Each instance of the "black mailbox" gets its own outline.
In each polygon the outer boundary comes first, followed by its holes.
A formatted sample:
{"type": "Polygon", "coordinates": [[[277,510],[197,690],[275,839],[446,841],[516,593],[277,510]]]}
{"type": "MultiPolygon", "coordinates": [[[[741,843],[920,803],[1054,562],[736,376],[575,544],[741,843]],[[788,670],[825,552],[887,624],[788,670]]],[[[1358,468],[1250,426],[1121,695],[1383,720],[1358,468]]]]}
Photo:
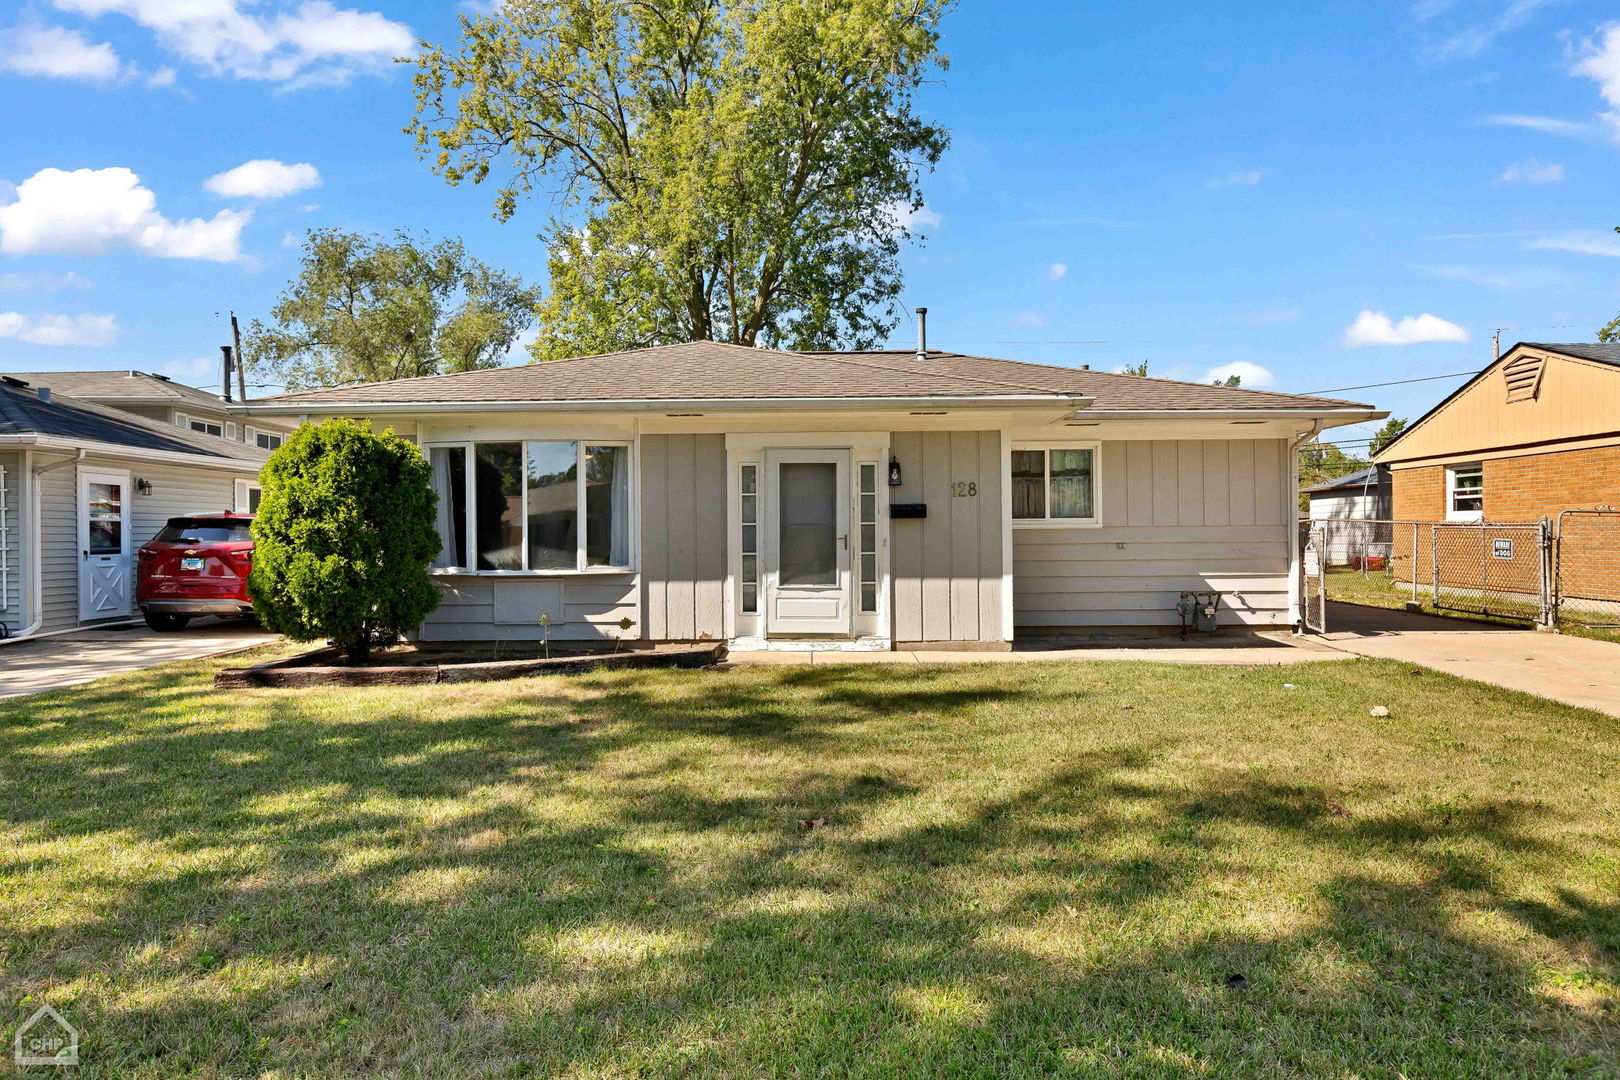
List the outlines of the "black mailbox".
{"type": "Polygon", "coordinates": [[[919,519],[927,517],[927,507],[925,503],[891,503],[889,509],[890,518],[906,518],[919,519]]]}

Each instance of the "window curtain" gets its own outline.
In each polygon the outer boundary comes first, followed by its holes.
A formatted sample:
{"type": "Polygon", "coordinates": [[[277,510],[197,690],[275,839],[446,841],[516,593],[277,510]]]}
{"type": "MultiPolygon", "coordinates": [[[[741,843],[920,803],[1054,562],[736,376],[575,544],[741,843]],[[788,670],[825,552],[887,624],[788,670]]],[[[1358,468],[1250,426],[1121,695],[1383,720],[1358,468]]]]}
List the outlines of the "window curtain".
{"type": "Polygon", "coordinates": [[[453,447],[437,447],[431,449],[432,487],[437,499],[435,514],[435,526],[441,545],[433,565],[439,567],[459,567],[464,565],[464,546],[462,542],[465,522],[464,499],[458,498],[458,489],[464,489],[465,465],[465,450],[453,447]],[[455,482],[458,471],[461,476],[461,483],[455,482]]]}
{"type": "Polygon", "coordinates": [[[1093,451],[1089,449],[1053,449],[1051,453],[1050,472],[1050,490],[1051,518],[1089,518],[1094,517],[1093,451]]]}

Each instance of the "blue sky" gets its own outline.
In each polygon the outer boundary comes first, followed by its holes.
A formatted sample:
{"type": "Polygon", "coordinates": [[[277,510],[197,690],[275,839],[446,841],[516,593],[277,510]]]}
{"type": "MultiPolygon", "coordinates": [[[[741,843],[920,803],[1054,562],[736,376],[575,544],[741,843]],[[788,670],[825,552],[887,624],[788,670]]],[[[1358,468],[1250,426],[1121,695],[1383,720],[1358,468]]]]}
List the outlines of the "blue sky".
{"type": "MultiPolygon", "coordinates": [[[[906,251],[906,306],[928,305],[934,346],[1105,369],[1147,359],[1154,374],[1201,379],[1237,363],[1247,384],[1306,391],[1475,370],[1490,357],[1490,338],[1587,341],[1620,307],[1620,209],[1613,200],[1620,147],[1620,28],[1613,5],[1553,0],[1436,0],[1286,4],[963,3],[945,25],[951,69],[923,93],[922,108],[954,133],[917,222],[927,241],[906,251]]],[[[224,312],[262,315],[296,267],[296,241],[309,226],[388,231],[399,225],[463,237],[476,255],[540,280],[540,203],[503,225],[491,219],[489,191],[445,186],[420,163],[403,128],[412,111],[407,68],[387,61],[418,37],[441,43],[455,36],[457,6],[380,0],[28,0],[0,7],[0,371],[136,367],[207,383],[227,334],[224,312]]],[[[1347,393],[1414,417],[1457,385],[1441,381],[1347,393]]],[[[895,332],[896,345],[912,344],[909,320],[895,332]]]]}

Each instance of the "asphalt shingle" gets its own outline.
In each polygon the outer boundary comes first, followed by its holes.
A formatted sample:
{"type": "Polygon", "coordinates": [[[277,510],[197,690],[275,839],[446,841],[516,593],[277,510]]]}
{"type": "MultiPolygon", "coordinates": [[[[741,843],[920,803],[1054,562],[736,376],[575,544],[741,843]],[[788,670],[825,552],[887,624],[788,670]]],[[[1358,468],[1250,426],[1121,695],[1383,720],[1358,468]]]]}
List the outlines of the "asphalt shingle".
{"type": "Polygon", "coordinates": [[[920,361],[912,351],[834,352],[783,352],[711,342],[694,342],[545,363],[296,392],[263,399],[260,403],[342,405],[352,404],[606,401],[936,398],[1000,396],[1096,397],[1093,408],[1117,410],[1369,408],[1352,401],[1208,385],[935,351],[920,361]]]}

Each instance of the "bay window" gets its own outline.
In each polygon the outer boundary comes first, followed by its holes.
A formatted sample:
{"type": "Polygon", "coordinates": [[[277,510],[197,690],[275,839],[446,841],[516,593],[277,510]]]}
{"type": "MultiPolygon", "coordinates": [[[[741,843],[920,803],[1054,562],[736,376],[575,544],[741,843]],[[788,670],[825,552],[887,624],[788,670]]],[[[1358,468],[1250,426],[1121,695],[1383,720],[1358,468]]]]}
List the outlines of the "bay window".
{"type": "Polygon", "coordinates": [[[575,572],[592,568],[623,569],[630,568],[630,446],[566,441],[514,441],[428,446],[434,489],[439,498],[436,523],[442,545],[435,567],[490,572],[575,572]]]}
{"type": "Polygon", "coordinates": [[[1015,523],[1051,522],[1072,525],[1098,524],[1096,472],[1097,444],[1069,444],[1065,445],[1015,446],[1011,453],[1012,516],[1015,523]]]}

